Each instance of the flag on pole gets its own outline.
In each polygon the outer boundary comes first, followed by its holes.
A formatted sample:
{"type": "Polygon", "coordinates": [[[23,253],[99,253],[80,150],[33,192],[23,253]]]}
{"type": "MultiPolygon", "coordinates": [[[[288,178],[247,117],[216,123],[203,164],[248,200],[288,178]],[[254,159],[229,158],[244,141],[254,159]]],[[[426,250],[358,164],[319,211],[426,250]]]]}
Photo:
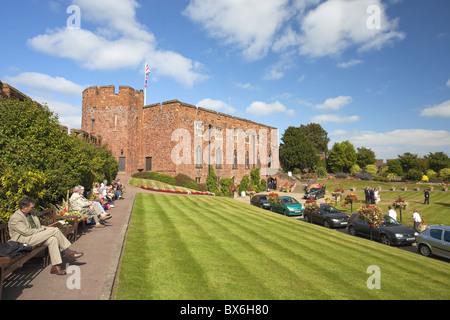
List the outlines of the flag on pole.
{"type": "Polygon", "coordinates": [[[150,72],[150,68],[148,64],[149,63],[146,63],[145,70],[145,88],[147,88],[148,75],[150,72]]]}

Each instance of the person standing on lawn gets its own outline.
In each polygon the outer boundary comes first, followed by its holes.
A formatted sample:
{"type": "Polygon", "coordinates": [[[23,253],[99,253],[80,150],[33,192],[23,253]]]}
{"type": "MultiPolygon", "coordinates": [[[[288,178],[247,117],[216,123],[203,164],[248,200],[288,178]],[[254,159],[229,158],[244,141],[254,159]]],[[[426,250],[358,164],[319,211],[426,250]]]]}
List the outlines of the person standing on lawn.
{"type": "Polygon", "coordinates": [[[429,191],[427,188],[424,192],[424,204],[429,204],[429,200],[430,196],[429,191]]]}
{"type": "Polygon", "coordinates": [[[420,232],[418,227],[422,221],[420,214],[416,211],[418,210],[416,209],[413,210],[412,220],[414,224],[414,229],[418,232],[420,232]]]}

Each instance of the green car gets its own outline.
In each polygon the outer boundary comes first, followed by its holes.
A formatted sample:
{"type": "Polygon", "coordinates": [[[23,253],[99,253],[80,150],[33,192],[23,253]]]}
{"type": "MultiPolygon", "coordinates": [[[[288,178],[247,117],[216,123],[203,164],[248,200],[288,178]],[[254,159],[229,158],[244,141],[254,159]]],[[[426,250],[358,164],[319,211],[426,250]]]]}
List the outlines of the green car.
{"type": "Polygon", "coordinates": [[[302,215],[304,211],[304,208],[303,208],[301,203],[300,203],[294,198],[290,196],[281,196],[281,201],[280,203],[272,202],[270,204],[270,210],[276,212],[281,213],[284,215],[291,216],[302,215]]]}

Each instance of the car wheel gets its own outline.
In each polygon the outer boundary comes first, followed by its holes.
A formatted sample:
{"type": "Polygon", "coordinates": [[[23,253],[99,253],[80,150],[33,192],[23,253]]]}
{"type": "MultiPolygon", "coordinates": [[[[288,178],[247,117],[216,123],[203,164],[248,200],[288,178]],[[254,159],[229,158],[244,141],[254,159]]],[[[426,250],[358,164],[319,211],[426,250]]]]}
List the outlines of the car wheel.
{"type": "Polygon", "coordinates": [[[287,216],[287,214],[286,210],[283,210],[283,215],[287,216]]]}
{"type": "Polygon", "coordinates": [[[323,225],[324,227],[329,228],[330,228],[330,222],[329,224],[328,220],[324,220],[323,225]]]}
{"type": "Polygon", "coordinates": [[[352,234],[350,235],[356,236],[356,230],[354,226],[349,226],[348,228],[349,234],[352,234]]]}
{"type": "Polygon", "coordinates": [[[430,249],[427,245],[422,244],[422,245],[419,246],[419,251],[423,256],[430,257],[432,256],[432,253],[430,249]]]}
{"type": "Polygon", "coordinates": [[[308,223],[310,222],[308,215],[305,214],[304,217],[304,221],[308,223]]]}
{"type": "Polygon", "coordinates": [[[382,236],[381,234],[380,241],[381,243],[389,246],[391,245],[391,241],[389,237],[387,235],[383,234],[382,236]]]}

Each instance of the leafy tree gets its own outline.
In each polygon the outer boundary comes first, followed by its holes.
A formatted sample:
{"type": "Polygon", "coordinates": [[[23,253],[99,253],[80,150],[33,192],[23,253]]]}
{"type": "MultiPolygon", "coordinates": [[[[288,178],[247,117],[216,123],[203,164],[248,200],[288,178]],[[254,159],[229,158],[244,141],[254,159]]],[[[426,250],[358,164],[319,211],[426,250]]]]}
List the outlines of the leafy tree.
{"type": "Polygon", "coordinates": [[[279,150],[280,159],[284,167],[291,171],[295,168],[298,168],[304,171],[308,169],[313,169],[319,161],[319,157],[317,155],[317,151],[313,144],[306,136],[300,128],[291,126],[286,129],[283,135],[279,150]]]}
{"type": "Polygon", "coordinates": [[[372,175],[370,176],[375,176],[377,173],[377,167],[373,164],[368,164],[370,165],[366,165],[366,168],[365,166],[364,171],[370,174],[372,175]]]}
{"type": "Polygon", "coordinates": [[[407,172],[411,169],[415,167],[416,161],[418,157],[418,155],[417,154],[413,154],[409,152],[407,152],[400,155],[398,155],[398,160],[399,160],[403,170],[403,172],[407,172]]]}
{"type": "Polygon", "coordinates": [[[413,181],[420,181],[422,179],[423,173],[420,171],[416,169],[410,169],[404,176],[404,178],[413,181]]]}
{"type": "Polygon", "coordinates": [[[312,142],[318,153],[322,153],[327,154],[328,150],[328,144],[330,140],[328,137],[328,133],[324,130],[320,124],[315,123],[311,123],[307,125],[301,125],[300,127],[300,131],[304,133],[308,140],[312,142]]]}
{"type": "Polygon", "coordinates": [[[450,167],[450,158],[443,152],[439,152],[431,153],[431,152],[424,158],[428,160],[428,162],[429,168],[436,172],[440,172],[442,169],[450,167]]]}
{"type": "Polygon", "coordinates": [[[442,181],[446,181],[446,182],[450,181],[450,168],[444,168],[439,171],[439,177],[442,181]]]}
{"type": "Polygon", "coordinates": [[[354,146],[350,143],[351,142],[347,140],[340,143],[338,142],[335,143],[330,151],[328,156],[327,163],[332,172],[336,173],[337,172],[349,172],[352,165],[356,163],[357,158],[356,153],[354,146]]]}
{"type": "Polygon", "coordinates": [[[361,168],[365,168],[368,165],[372,165],[375,163],[376,159],[375,153],[370,148],[362,147],[361,148],[357,148],[357,163],[361,168]]]}
{"type": "Polygon", "coordinates": [[[395,159],[388,161],[388,172],[391,173],[396,174],[394,175],[400,176],[403,174],[403,170],[399,160],[395,159]]]}
{"type": "Polygon", "coordinates": [[[239,185],[238,184],[239,194],[243,191],[247,192],[248,188],[249,188],[250,180],[248,176],[249,175],[244,175],[241,181],[239,185]]]}
{"type": "Polygon", "coordinates": [[[93,182],[105,179],[111,180],[117,175],[118,165],[111,153],[105,147],[99,148],[84,141],[74,136],[69,136],[62,130],[57,117],[51,112],[47,106],[40,106],[31,101],[21,101],[13,99],[0,100],[0,218],[7,220],[12,212],[18,209],[18,203],[23,197],[28,196],[35,198],[37,208],[46,207],[60,200],[76,185],[83,184],[88,190],[93,182]]]}
{"type": "Polygon", "coordinates": [[[215,173],[214,169],[212,165],[210,165],[210,168],[209,173],[207,177],[206,186],[207,186],[207,190],[216,194],[217,195],[221,194],[220,193],[217,182],[217,177],[215,173]]]}

